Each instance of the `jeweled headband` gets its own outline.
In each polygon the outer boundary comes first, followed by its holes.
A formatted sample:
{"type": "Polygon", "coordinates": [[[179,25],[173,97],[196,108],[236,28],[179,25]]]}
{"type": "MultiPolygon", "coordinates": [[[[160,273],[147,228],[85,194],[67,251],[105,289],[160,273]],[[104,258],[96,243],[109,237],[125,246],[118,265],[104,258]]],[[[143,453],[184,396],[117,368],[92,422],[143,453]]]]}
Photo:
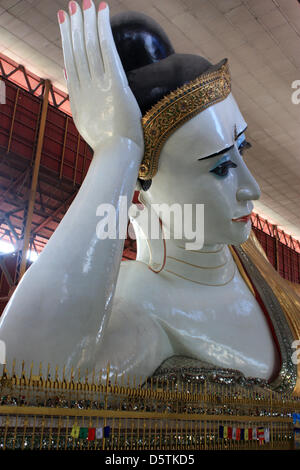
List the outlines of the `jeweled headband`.
{"type": "Polygon", "coordinates": [[[224,62],[219,69],[204,73],[194,80],[172,92],[156,103],[145,115],[142,119],[142,124],[144,132],[144,155],[139,172],[139,178],[143,180],[151,180],[157,172],[160,153],[163,145],[170,135],[183,124],[210,106],[223,100],[228,96],[231,91],[231,80],[227,58],[224,62]]]}

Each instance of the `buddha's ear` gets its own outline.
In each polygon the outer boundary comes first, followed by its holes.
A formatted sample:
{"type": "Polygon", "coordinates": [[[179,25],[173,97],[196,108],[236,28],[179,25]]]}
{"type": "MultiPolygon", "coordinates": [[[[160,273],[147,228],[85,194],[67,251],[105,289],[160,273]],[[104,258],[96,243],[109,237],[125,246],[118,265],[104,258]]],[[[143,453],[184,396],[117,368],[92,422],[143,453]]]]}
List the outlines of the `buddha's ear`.
{"type": "Polygon", "coordinates": [[[166,255],[162,227],[158,216],[147,199],[145,191],[139,191],[139,202],[143,205],[143,209],[139,211],[137,217],[132,217],[131,222],[136,236],[137,244],[137,255],[136,260],[144,263],[148,265],[149,269],[158,274],[163,268],[165,264],[166,255]],[[158,229],[157,237],[151,238],[151,224],[154,224],[158,229]]]}

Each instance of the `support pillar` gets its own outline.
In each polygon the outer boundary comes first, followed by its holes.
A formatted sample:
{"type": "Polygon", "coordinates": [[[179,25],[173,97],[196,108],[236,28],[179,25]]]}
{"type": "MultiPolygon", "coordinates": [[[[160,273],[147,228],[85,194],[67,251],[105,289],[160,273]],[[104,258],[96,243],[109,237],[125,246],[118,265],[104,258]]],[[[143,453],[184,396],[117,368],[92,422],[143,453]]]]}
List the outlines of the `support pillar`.
{"type": "Polygon", "coordinates": [[[34,209],[36,194],[40,165],[44,137],[47,113],[49,97],[50,84],[50,80],[45,80],[45,84],[42,109],[39,128],[37,146],[33,169],[30,193],[29,194],[29,198],[26,214],[24,235],[21,259],[20,267],[19,272],[18,280],[19,282],[25,272],[26,268],[27,260],[27,254],[29,247],[32,221],[34,209]]]}

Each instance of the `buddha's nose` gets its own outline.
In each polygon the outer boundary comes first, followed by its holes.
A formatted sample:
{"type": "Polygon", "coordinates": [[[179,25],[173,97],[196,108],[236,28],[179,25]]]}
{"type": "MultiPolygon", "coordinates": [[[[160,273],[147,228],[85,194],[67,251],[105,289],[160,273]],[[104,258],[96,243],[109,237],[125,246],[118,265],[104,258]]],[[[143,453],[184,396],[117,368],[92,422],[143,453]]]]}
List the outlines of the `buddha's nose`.
{"type": "Polygon", "coordinates": [[[246,166],[245,166],[236,195],[238,201],[255,200],[259,199],[261,194],[260,188],[257,182],[246,166]]]}

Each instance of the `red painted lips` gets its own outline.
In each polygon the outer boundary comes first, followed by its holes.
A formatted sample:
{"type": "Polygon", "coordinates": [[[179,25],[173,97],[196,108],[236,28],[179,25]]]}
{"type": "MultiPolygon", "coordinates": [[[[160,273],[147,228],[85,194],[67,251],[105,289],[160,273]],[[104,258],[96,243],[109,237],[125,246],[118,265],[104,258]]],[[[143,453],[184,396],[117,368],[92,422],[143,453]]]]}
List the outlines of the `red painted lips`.
{"type": "Polygon", "coordinates": [[[242,222],[247,223],[250,219],[251,221],[251,212],[250,214],[234,219],[231,220],[234,222],[242,222]]]}

